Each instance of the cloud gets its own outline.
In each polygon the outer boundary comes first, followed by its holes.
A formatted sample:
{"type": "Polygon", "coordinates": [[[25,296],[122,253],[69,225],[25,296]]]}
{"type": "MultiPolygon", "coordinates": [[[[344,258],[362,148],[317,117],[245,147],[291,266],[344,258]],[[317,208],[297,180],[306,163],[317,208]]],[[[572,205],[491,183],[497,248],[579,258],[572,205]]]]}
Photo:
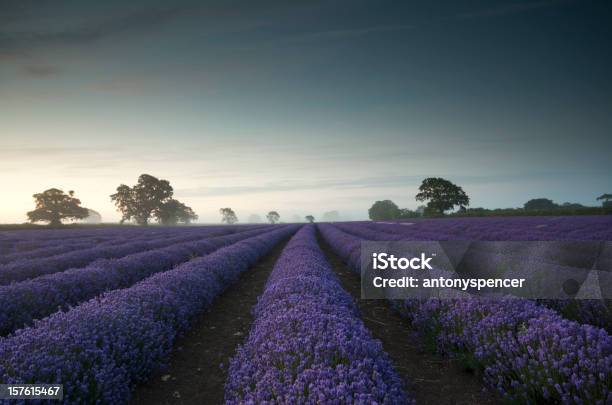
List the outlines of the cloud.
{"type": "Polygon", "coordinates": [[[60,74],[60,69],[54,66],[42,65],[30,65],[26,66],[22,66],[21,73],[26,76],[36,78],[41,78],[53,76],[56,76],[60,74]]]}
{"type": "MultiPolygon", "coordinates": [[[[106,18],[96,23],[94,18],[90,18],[86,15],[81,16],[82,23],[75,27],[68,27],[61,30],[54,30],[41,28],[0,31],[0,58],[11,56],[27,55],[30,51],[39,47],[58,45],[84,45],[118,35],[146,32],[168,23],[192,10],[194,6],[190,5],[175,5],[163,7],[142,9],[106,18]]],[[[26,15],[21,15],[17,21],[28,21],[26,15]]]]}

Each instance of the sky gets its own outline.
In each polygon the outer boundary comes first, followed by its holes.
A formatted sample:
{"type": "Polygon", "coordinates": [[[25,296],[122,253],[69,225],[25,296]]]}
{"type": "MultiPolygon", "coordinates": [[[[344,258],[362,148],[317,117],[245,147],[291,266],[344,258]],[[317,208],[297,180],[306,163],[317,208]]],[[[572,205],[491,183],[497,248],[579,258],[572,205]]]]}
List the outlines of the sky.
{"type": "Polygon", "coordinates": [[[441,176],[461,185],[471,198],[471,207],[519,207],[530,198],[547,197],[559,203],[570,201],[594,206],[596,196],[612,191],[612,23],[612,7],[608,1],[549,0],[475,1],[138,1],[0,0],[0,179],[4,186],[0,196],[0,223],[21,223],[33,206],[32,194],[53,187],[74,191],[86,207],[99,211],[106,222],[120,219],[109,197],[120,183],[133,185],[142,172],[171,181],[176,197],[196,210],[202,222],[220,222],[219,207],[232,207],[243,222],[250,215],[276,210],[284,220],[338,210],[344,219],[365,219],[374,200],[391,199],[401,207],[415,209],[417,188],[424,177],[441,176]]]}

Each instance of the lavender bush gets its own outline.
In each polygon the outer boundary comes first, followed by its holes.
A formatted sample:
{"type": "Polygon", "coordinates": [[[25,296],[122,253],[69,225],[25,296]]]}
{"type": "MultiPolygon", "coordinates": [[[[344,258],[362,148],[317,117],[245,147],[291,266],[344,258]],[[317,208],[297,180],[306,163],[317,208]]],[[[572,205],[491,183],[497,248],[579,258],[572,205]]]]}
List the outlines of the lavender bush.
{"type": "MultiPolygon", "coordinates": [[[[495,301],[474,298],[464,300],[444,301],[432,299],[424,301],[410,300],[393,303],[396,307],[423,335],[432,339],[440,351],[463,357],[470,364],[483,372],[485,382],[509,400],[525,403],[612,404],[612,338],[604,329],[564,319],[556,312],[531,301],[514,299],[495,301]]],[[[354,260],[358,237],[350,235],[331,225],[323,224],[318,226],[324,238],[343,260],[347,261],[354,271],[359,272],[359,262],[354,260]],[[354,246],[353,250],[347,250],[348,245],[354,246]]],[[[374,230],[357,231],[365,235],[374,230]]]]}
{"type": "Polygon", "coordinates": [[[168,270],[181,263],[239,241],[271,230],[271,228],[263,228],[189,242],[183,242],[166,247],[133,254],[117,259],[99,260],[84,268],[68,270],[5,286],[0,286],[0,308],[4,308],[0,315],[0,337],[8,334],[19,328],[30,324],[33,320],[42,318],[60,309],[65,309],[107,291],[127,287],[153,274],[168,270]]]}
{"type": "Polygon", "coordinates": [[[181,242],[186,242],[212,236],[216,236],[234,232],[235,228],[219,228],[210,229],[204,228],[196,228],[186,234],[181,234],[170,237],[164,234],[158,235],[154,238],[146,237],[142,239],[136,239],[124,244],[109,246],[96,246],[91,248],[74,251],[54,256],[20,260],[0,266],[0,285],[5,285],[12,282],[30,279],[46,274],[50,274],[71,268],[75,268],[87,265],[97,259],[114,258],[146,250],[158,248],[181,242]]]}
{"type": "Polygon", "coordinates": [[[255,322],[244,346],[240,347],[230,364],[228,380],[226,384],[226,404],[259,403],[286,403],[299,404],[332,403],[387,404],[410,403],[401,387],[401,380],[392,367],[379,341],[374,340],[358,316],[357,309],[350,295],[343,290],[318,246],[314,234],[314,226],[308,225],[300,230],[289,243],[278,260],[254,311],[255,322]]]}
{"type": "Polygon", "coordinates": [[[126,289],[112,291],[73,308],[67,312],[59,312],[37,323],[32,327],[21,329],[15,335],[0,340],[0,381],[7,383],[64,383],[64,402],[72,404],[93,403],[124,403],[128,401],[131,385],[144,380],[164,362],[177,335],[188,327],[191,319],[210,305],[214,298],[281,240],[296,231],[296,226],[276,227],[273,231],[244,240],[203,257],[192,260],[169,271],[156,274],[126,289]]]}

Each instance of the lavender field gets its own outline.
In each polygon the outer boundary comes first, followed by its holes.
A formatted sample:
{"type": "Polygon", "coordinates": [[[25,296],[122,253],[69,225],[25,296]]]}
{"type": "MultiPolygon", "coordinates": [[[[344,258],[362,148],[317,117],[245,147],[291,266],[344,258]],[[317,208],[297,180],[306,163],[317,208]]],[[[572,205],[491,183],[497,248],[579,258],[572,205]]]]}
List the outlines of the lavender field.
{"type": "Polygon", "coordinates": [[[535,240],[612,241],[612,217],[536,217],[425,219],[397,222],[347,222],[311,224],[87,228],[59,230],[25,230],[0,232],[0,383],[55,383],[64,385],[64,404],[185,403],[271,404],[352,403],[368,404],[453,403],[452,393],[471,396],[467,403],[582,404],[612,404],[612,308],[607,300],[556,301],[463,299],[459,300],[392,300],[378,304],[377,311],[389,311],[384,321],[365,314],[360,299],[346,282],[359,283],[361,241],[440,240],[523,241],[535,240]],[[420,345],[426,348],[407,360],[397,348],[420,345]],[[418,372],[434,362],[459,366],[429,370],[428,378],[418,372]],[[206,323],[212,319],[220,321],[212,326],[206,323]]]}

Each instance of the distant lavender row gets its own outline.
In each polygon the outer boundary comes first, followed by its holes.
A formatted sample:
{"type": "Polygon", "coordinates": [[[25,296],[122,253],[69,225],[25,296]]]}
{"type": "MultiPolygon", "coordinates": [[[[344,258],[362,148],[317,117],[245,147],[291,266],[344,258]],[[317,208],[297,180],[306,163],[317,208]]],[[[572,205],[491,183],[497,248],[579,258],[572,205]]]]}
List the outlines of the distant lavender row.
{"type": "Polygon", "coordinates": [[[518,241],[537,240],[612,240],[612,216],[568,216],[566,217],[505,217],[471,218],[419,219],[412,221],[402,221],[394,223],[366,222],[338,225],[345,229],[355,225],[402,236],[407,239],[422,240],[493,240],[497,241],[512,240],[518,241]]]}
{"type": "Polygon", "coordinates": [[[291,240],[278,260],[254,311],[255,320],[247,341],[237,352],[230,365],[225,394],[226,404],[285,403],[290,404],[338,403],[387,404],[410,403],[402,389],[401,380],[392,367],[379,341],[374,339],[359,318],[357,309],[350,295],[343,290],[318,246],[312,225],[306,225],[291,240]]]}
{"type": "Polygon", "coordinates": [[[33,320],[42,318],[60,309],[65,309],[110,290],[127,287],[155,273],[168,270],[181,263],[244,239],[270,231],[274,228],[262,228],[223,236],[207,238],[189,242],[182,242],[162,248],[136,253],[117,259],[98,260],[84,268],[72,269],[0,287],[0,322],[0,336],[4,336],[26,325],[31,324],[33,320]]]}
{"type": "Polygon", "coordinates": [[[166,246],[176,243],[189,241],[212,236],[216,236],[233,232],[237,228],[219,228],[200,228],[187,234],[181,234],[169,237],[163,234],[154,238],[146,237],[142,239],[137,238],[127,243],[116,246],[98,246],[66,253],[54,256],[21,260],[13,262],[0,266],[0,286],[14,282],[34,278],[46,274],[50,274],[71,268],[83,267],[97,259],[115,258],[142,251],[166,246]]]}
{"type": "MultiPolygon", "coordinates": [[[[577,321],[581,323],[586,323],[606,329],[608,332],[612,332],[612,302],[609,300],[571,300],[539,300],[540,303],[558,311],[566,318],[577,321]]],[[[386,233],[363,224],[351,223],[335,224],[333,226],[345,233],[359,238],[357,242],[347,240],[342,248],[344,250],[350,250],[347,256],[350,266],[358,268],[360,260],[360,239],[379,241],[406,240],[404,235],[386,233]]],[[[441,238],[436,240],[443,240],[448,235],[437,235],[441,238]]],[[[414,235],[414,240],[419,240],[418,236],[414,235]]],[[[556,260],[553,256],[550,260],[556,260]]],[[[608,262],[610,252],[608,252],[608,262]]],[[[444,222],[439,219],[438,222],[444,222]]],[[[351,238],[342,237],[346,239],[351,238]]]]}
{"type": "MultiPolygon", "coordinates": [[[[440,349],[470,359],[472,364],[483,371],[485,382],[510,400],[534,403],[581,403],[608,404],[612,399],[612,338],[605,330],[564,319],[557,313],[527,300],[490,301],[477,299],[442,301],[433,299],[421,302],[412,299],[394,303],[408,319],[426,336],[432,337],[440,349]]],[[[359,238],[348,234],[330,225],[324,224],[318,226],[324,238],[341,257],[348,262],[353,270],[359,273],[359,238]]]]}
{"type": "MultiPolygon", "coordinates": [[[[95,246],[100,247],[103,245],[116,245],[134,240],[136,237],[140,240],[153,240],[165,237],[168,238],[190,234],[201,233],[204,228],[195,227],[169,228],[161,228],[155,231],[143,231],[137,232],[131,229],[119,228],[115,228],[113,232],[108,232],[104,235],[88,236],[73,238],[68,238],[63,241],[54,240],[40,243],[35,247],[28,249],[16,251],[12,253],[0,256],[0,264],[4,264],[18,260],[33,259],[52,256],[76,250],[88,248],[95,246]]],[[[207,232],[220,231],[227,232],[253,229],[266,226],[265,225],[255,226],[208,226],[205,228],[207,232]]]]}
{"type": "Polygon", "coordinates": [[[108,238],[117,237],[119,234],[125,237],[153,237],[165,234],[167,235],[173,233],[177,234],[192,228],[186,227],[146,227],[124,226],[122,227],[101,227],[69,229],[47,229],[4,231],[0,231],[0,254],[8,254],[13,249],[27,250],[32,249],[51,246],[57,244],[61,244],[67,241],[74,241],[85,238],[108,238]]]}
{"type": "Polygon", "coordinates": [[[34,259],[52,256],[82,249],[90,248],[94,246],[100,247],[103,246],[110,246],[120,244],[130,240],[130,236],[116,235],[107,237],[87,237],[80,239],[69,239],[61,243],[55,242],[49,245],[40,245],[34,248],[25,250],[18,250],[6,255],[0,256],[0,264],[5,264],[20,260],[34,259]]]}
{"type": "Polygon", "coordinates": [[[126,403],[129,397],[130,389],[135,383],[144,381],[164,363],[178,334],[189,326],[191,319],[209,306],[217,295],[236,280],[240,274],[255,263],[281,240],[296,231],[296,226],[280,226],[270,232],[244,240],[203,257],[192,260],[172,270],[154,275],[126,289],[112,291],[64,312],[59,312],[37,323],[33,327],[21,329],[13,336],[0,340],[0,380],[4,383],[62,383],[64,387],[64,402],[71,404],[94,403],[126,403]]]}

